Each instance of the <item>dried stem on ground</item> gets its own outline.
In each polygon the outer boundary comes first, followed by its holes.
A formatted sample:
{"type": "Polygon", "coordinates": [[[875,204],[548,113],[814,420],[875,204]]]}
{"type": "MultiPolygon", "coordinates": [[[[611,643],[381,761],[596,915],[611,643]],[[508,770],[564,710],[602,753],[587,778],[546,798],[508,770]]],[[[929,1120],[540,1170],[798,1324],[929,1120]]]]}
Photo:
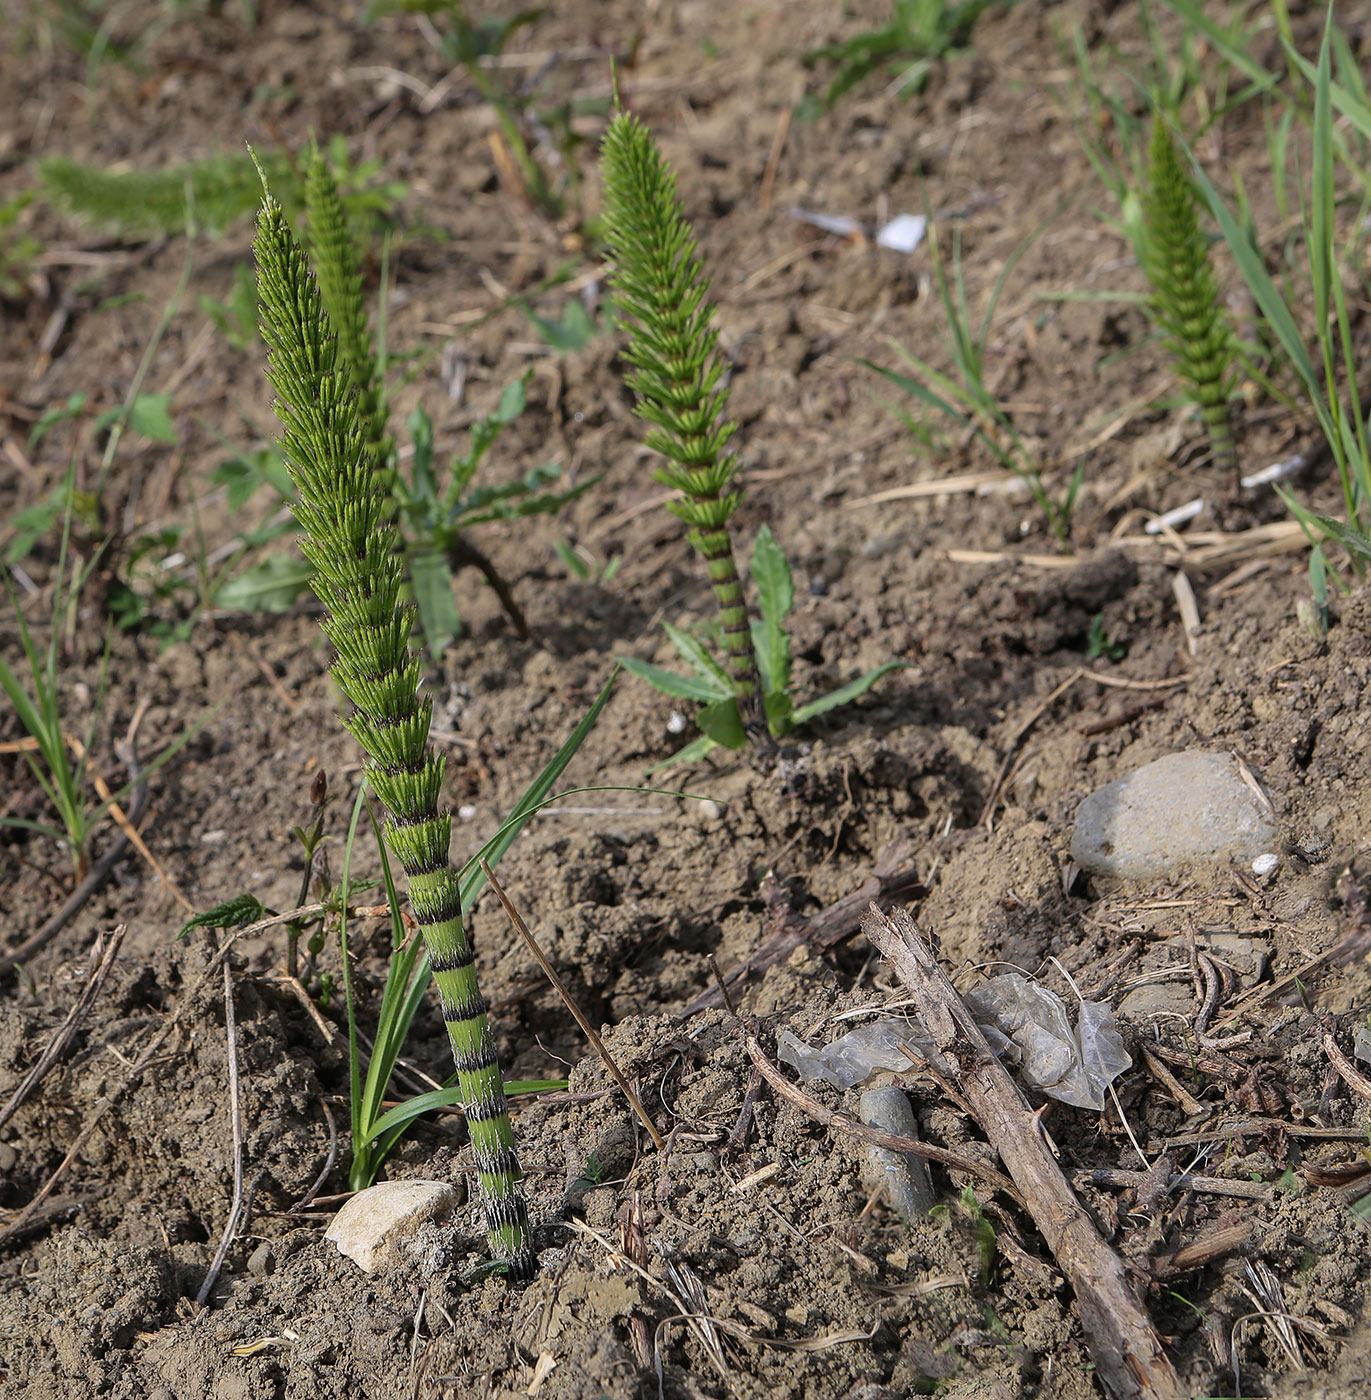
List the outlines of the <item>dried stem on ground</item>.
{"type": "Polygon", "coordinates": [[[975,1112],[979,1125],[999,1153],[1031,1215],[1075,1293],[1087,1344],[1102,1383],[1114,1400],[1181,1400],[1185,1393],[1158,1336],[1130,1284],[1122,1261],[1101,1238],[1059,1167],[1024,1094],[989,1047],[977,1023],[919,935],[911,918],[902,909],[887,917],[873,906],[862,927],[918,1002],[921,1018],[943,1059],[940,1071],[949,1076],[975,1112]]]}
{"type": "Polygon", "coordinates": [[[96,1001],[117,956],[126,931],[126,925],[121,924],[106,936],[103,948],[98,938],[92,950],[92,959],[98,958],[84,989],[63,1023],[53,1035],[45,1048],[0,1110],[0,1127],[4,1126],[47,1074],[62,1058],[76,1032],[96,1001]]]}
{"type": "Polygon", "coordinates": [[[834,947],[859,931],[862,914],[871,903],[892,904],[910,897],[919,883],[919,876],[910,862],[911,852],[907,839],[901,836],[889,844],[877,859],[871,873],[858,889],[809,917],[796,916],[784,892],[769,872],[761,886],[768,903],[768,936],[756,950],[723,977],[722,985],[713,985],[686,1004],[681,1016],[689,1016],[724,1003],[724,989],[731,993],[749,976],[758,974],[788,957],[796,948],[806,944],[819,950],[834,947]]]}

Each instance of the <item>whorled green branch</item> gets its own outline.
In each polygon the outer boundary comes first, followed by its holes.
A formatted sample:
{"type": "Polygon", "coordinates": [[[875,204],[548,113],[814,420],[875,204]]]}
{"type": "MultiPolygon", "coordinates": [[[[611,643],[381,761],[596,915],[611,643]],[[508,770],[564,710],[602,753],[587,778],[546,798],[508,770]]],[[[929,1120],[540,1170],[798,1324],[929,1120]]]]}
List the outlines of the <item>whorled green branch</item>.
{"type": "Polygon", "coordinates": [[[1198,196],[1188,172],[1182,163],[1166,121],[1159,115],[1154,119],[1143,205],[1143,264],[1152,289],[1152,310],[1188,394],[1204,417],[1216,463],[1235,469],[1237,461],[1230,412],[1230,397],[1234,356],[1232,339],[1219,299],[1218,285],[1210,262],[1208,243],[1199,222],[1198,196]]]}
{"type": "Polygon", "coordinates": [[[429,747],[431,702],[418,699],[419,665],[409,646],[413,612],[401,599],[403,575],[391,510],[378,480],[353,378],[340,356],[315,279],[277,201],[268,192],[263,199],[254,245],[258,266],[261,331],[269,353],[268,377],[276,392],[282,450],[297,487],[296,517],[305,534],[301,547],[316,570],[313,588],[329,613],[323,628],[337,651],[332,673],[355,710],[344,722],[365,751],[367,777],[387,810],[386,839],[406,873],[411,904],[423,932],[457,1069],[492,1249],[506,1260],[514,1277],[529,1277],[536,1266],[502,1079],[474,966],[474,953],[463,927],[457,876],[449,860],[450,815],[440,808],[444,763],[429,747]]]}
{"type": "Polygon", "coordinates": [[[338,188],[326,160],[316,145],[310,156],[305,188],[308,240],[323,306],[336,335],[341,358],[356,386],[360,414],[377,469],[388,467],[393,456],[395,443],[386,431],[388,414],[382,378],[368,325],[363,292],[363,280],[356,254],[356,247],[338,188]]]}
{"type": "Polygon", "coordinates": [[[738,459],[725,450],[737,427],[726,415],[728,389],[705,278],[696,251],[696,243],[677,194],[675,177],[647,128],[629,113],[617,114],[603,141],[604,211],[614,304],[630,336],[625,358],[633,368],[626,381],[637,398],[637,411],[650,425],[645,444],[666,459],[653,478],[682,494],[667,507],[689,525],[689,538],[704,557],[721,613],[728,669],[745,729],[754,740],[767,736],[761,684],[728,523],[742,497],[733,485],[738,459]]]}

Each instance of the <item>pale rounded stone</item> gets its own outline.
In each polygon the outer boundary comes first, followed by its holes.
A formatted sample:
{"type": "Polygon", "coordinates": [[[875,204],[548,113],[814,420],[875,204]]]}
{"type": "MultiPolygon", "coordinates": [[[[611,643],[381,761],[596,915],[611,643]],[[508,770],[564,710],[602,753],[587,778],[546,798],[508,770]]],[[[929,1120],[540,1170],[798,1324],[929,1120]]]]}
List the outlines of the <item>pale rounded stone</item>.
{"type": "Polygon", "coordinates": [[[1276,845],[1278,831],[1266,808],[1243,779],[1236,761],[1230,754],[1207,751],[1190,751],[1161,758],[1097,790],[1080,803],[1071,844],[1071,860],[1090,872],[1131,879],[1164,877],[1187,865],[1225,863],[1232,860],[1250,861],[1276,845]]]}
{"type": "Polygon", "coordinates": [[[434,1246],[434,1227],[448,1219],[459,1202],[458,1192],[448,1183],[424,1180],[403,1180],[377,1184],[355,1194],[343,1205],[324,1235],[368,1274],[412,1262],[434,1246]]]}

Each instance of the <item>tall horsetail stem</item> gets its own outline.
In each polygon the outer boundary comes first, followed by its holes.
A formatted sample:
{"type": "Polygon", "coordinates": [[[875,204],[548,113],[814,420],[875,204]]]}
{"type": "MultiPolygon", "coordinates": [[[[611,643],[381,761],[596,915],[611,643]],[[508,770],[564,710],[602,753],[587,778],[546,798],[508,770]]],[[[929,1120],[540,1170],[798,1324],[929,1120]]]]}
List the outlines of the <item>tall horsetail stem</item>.
{"type": "Polygon", "coordinates": [[[650,424],[645,444],[667,460],[652,477],[683,495],[667,507],[689,526],[688,538],[703,556],[722,616],[727,666],[746,734],[756,742],[768,736],[761,682],[728,523],[741,501],[742,491],[730,488],[737,469],[737,457],[724,451],[738,425],[725,417],[728,394],[708,288],[671,171],[646,125],[622,111],[613,118],[603,142],[604,211],[614,305],[630,336],[624,356],[633,368],[626,381],[637,398],[637,413],[650,424]]]}
{"type": "Polygon", "coordinates": [[[1152,310],[1189,396],[1202,412],[1216,464],[1237,470],[1237,457],[1230,414],[1229,396],[1234,356],[1232,341],[1219,301],[1218,285],[1209,260],[1208,243],[1199,222],[1197,191],[1179,156],[1167,122],[1160,114],[1154,116],[1144,197],[1144,270],[1152,287],[1152,310]]]}
{"type": "Polygon", "coordinates": [[[316,571],[312,588],[329,613],[322,627],[337,652],[331,673],[356,710],[342,721],[365,750],[367,777],[387,811],[386,840],[406,873],[411,903],[425,940],[456,1065],[493,1252],[506,1260],[513,1278],[530,1278],[536,1265],[502,1079],[461,913],[458,880],[449,859],[450,815],[439,807],[445,763],[428,744],[432,702],[418,699],[419,664],[409,647],[413,610],[400,601],[402,574],[396,530],[374,470],[373,446],[359,408],[358,394],[329,325],[317,283],[276,199],[265,193],[253,242],[258,269],[260,328],[269,353],[268,378],[278,396],[275,407],[284,430],[280,445],[299,494],[294,513],[305,534],[300,547],[316,571]]]}

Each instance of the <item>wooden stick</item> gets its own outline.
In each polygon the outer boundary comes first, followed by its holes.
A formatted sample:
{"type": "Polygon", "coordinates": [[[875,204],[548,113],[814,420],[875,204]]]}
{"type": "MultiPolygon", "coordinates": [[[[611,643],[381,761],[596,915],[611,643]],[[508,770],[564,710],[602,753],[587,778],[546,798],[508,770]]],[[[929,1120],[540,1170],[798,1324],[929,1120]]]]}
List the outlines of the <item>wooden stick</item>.
{"type": "Polygon", "coordinates": [[[770,873],[761,885],[768,904],[766,939],[720,981],[693,998],[681,1011],[682,1018],[725,1003],[725,994],[737,991],[744,981],[783,960],[804,943],[818,950],[833,947],[859,931],[862,913],[872,901],[895,902],[910,898],[919,885],[919,877],[912,864],[912,850],[906,837],[899,836],[880,854],[870,874],[859,888],[811,916],[798,916],[791,908],[784,891],[770,873]]]}
{"type": "Polygon", "coordinates": [[[1103,1241],[1059,1168],[1024,1094],[991,1050],[974,1018],[940,968],[905,910],[886,917],[875,906],[862,922],[868,938],[883,953],[916,1000],[925,1027],[946,1065],[938,1066],[955,1082],[1018,1188],[1035,1223],[1074,1290],[1088,1347],[1100,1379],[1114,1400],[1182,1400],[1186,1394],[1147,1315],[1129,1283],[1122,1260],[1103,1241]]]}

